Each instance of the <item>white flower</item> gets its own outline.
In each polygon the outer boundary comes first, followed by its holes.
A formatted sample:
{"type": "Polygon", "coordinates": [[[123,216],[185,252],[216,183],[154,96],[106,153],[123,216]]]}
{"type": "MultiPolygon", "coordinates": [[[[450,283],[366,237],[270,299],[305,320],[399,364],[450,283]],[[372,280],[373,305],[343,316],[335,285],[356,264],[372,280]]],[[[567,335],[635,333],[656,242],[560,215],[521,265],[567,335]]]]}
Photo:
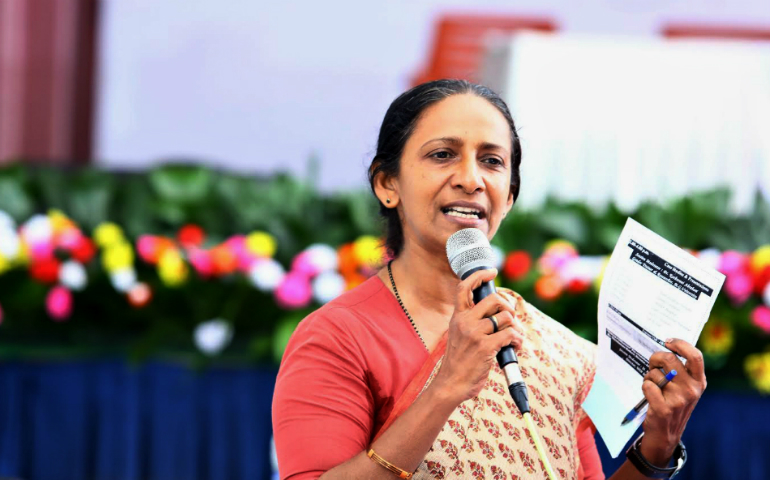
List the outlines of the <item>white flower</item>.
{"type": "Polygon", "coordinates": [[[336,250],[330,246],[325,244],[313,244],[306,249],[310,261],[316,268],[319,273],[331,270],[336,270],[338,266],[338,255],[336,250]]]}
{"type": "Polygon", "coordinates": [[[62,264],[59,271],[59,282],[70,290],[80,291],[86,286],[87,280],[86,270],[82,264],[76,261],[70,260],[62,264]]]}
{"type": "Polygon", "coordinates": [[[230,342],[233,336],[233,330],[230,324],[224,320],[220,319],[214,319],[200,324],[195,328],[194,335],[194,341],[197,348],[205,354],[212,356],[221,352],[230,342]]]}
{"type": "Polygon", "coordinates": [[[40,214],[36,214],[29,219],[22,227],[22,234],[26,242],[32,245],[40,243],[47,243],[51,239],[53,232],[52,224],[48,216],[40,214]]]}
{"type": "Polygon", "coordinates": [[[327,303],[335,298],[345,291],[346,282],[342,276],[336,272],[332,271],[327,271],[316,276],[312,283],[312,290],[314,298],[320,303],[327,303]]]}
{"type": "Polygon", "coordinates": [[[281,282],[285,275],[284,269],[278,262],[271,258],[267,258],[258,260],[253,264],[248,273],[249,279],[256,288],[264,292],[272,292],[281,282]]]}
{"type": "Polygon", "coordinates": [[[132,268],[124,268],[115,271],[110,274],[110,279],[113,286],[118,292],[127,293],[134,286],[137,280],[136,271],[132,268]]]}
{"type": "Polygon", "coordinates": [[[18,255],[20,248],[20,239],[13,227],[3,224],[0,218],[0,255],[8,259],[13,259],[18,255]]]}
{"type": "Polygon", "coordinates": [[[579,256],[567,260],[558,273],[559,278],[566,284],[574,280],[593,281],[598,277],[601,272],[605,260],[605,256],[579,256]]]}
{"type": "Polygon", "coordinates": [[[0,209],[0,231],[6,228],[13,230],[15,230],[16,226],[14,219],[6,212],[0,209]]]}
{"type": "Polygon", "coordinates": [[[714,248],[709,248],[698,252],[697,257],[707,265],[714,269],[718,269],[720,263],[721,253],[718,249],[714,248]]]}

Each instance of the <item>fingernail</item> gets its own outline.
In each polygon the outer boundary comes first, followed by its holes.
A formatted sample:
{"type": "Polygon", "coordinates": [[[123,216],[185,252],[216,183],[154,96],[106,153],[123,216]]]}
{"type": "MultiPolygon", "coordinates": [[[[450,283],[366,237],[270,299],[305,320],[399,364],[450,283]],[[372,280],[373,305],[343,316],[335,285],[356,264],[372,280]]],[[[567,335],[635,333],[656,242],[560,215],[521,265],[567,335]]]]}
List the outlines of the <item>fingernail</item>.
{"type": "Polygon", "coordinates": [[[665,343],[670,343],[675,339],[671,338],[667,338],[665,341],[665,343]]]}

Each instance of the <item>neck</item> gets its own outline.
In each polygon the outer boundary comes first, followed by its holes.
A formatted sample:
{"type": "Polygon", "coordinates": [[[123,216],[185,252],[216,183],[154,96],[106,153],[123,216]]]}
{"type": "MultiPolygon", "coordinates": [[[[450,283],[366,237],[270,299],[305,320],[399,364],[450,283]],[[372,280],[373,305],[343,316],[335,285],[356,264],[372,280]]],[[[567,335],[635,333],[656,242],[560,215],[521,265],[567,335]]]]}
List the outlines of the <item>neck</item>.
{"type": "MultiPolygon", "coordinates": [[[[448,318],[453,313],[457,285],[459,280],[450,267],[445,254],[438,254],[414,248],[405,248],[391,266],[399,293],[410,311],[423,310],[429,310],[448,318]]],[[[390,284],[388,279],[386,285],[390,284]]]]}

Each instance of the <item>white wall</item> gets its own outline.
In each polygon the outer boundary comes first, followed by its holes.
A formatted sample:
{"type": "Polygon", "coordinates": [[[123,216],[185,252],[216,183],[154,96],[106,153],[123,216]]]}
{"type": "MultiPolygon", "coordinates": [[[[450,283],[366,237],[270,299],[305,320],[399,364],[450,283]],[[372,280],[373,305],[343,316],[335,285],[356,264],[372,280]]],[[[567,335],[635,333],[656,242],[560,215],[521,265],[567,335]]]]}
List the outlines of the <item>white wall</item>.
{"type": "Polygon", "coordinates": [[[353,0],[302,1],[170,0],[110,0],[102,3],[96,150],[100,164],[124,168],[142,168],[166,158],[191,158],[246,172],[291,171],[302,175],[309,156],[315,152],[321,160],[321,186],[326,189],[365,186],[365,169],[374,150],[379,124],[390,101],[409,85],[409,79],[426,60],[436,14],[447,10],[552,16],[565,31],[654,36],[666,20],[683,20],[737,24],[770,25],[770,9],[766,0],[589,0],[578,2],[567,0],[481,0],[477,1],[395,0],[376,2],[353,0]]]}

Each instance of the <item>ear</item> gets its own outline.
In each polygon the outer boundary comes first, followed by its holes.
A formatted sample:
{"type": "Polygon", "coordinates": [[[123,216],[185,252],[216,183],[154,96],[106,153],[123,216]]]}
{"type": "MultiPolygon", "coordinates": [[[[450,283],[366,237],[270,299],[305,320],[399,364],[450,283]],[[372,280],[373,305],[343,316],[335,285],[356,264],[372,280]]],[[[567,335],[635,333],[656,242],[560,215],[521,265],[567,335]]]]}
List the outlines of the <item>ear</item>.
{"type": "MultiPolygon", "coordinates": [[[[383,205],[387,208],[395,208],[399,203],[399,198],[397,181],[395,178],[387,176],[383,171],[376,174],[373,182],[375,194],[381,203],[383,205]]],[[[371,168],[375,168],[377,164],[373,164],[371,168]]]]}

